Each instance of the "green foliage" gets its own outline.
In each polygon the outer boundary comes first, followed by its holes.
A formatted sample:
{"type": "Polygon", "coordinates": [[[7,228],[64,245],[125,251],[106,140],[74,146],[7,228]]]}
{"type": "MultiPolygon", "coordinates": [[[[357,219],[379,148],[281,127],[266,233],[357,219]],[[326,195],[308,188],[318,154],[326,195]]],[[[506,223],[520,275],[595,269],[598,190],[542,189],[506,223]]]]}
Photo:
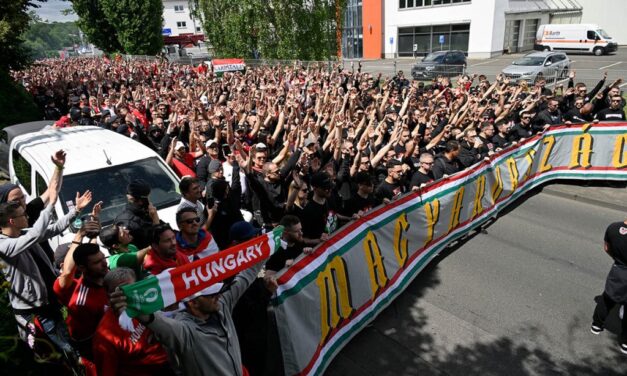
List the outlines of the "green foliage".
{"type": "Polygon", "coordinates": [[[161,51],[163,44],[163,39],[161,35],[162,25],[163,4],[161,0],[71,0],[73,8],[79,18],[78,25],[92,43],[107,53],[118,52],[137,55],[154,55],[161,51]]]}
{"type": "Polygon", "coordinates": [[[100,4],[106,15],[110,23],[115,26],[117,33],[117,38],[122,48],[127,54],[138,55],[154,55],[160,52],[163,46],[163,38],[161,34],[163,22],[162,16],[163,12],[163,5],[161,0],[100,0],[100,4]]]}
{"type": "Polygon", "coordinates": [[[24,122],[40,120],[43,119],[43,115],[33,100],[32,96],[24,90],[24,88],[14,82],[7,72],[0,70],[0,129],[6,126],[24,122]]]}
{"type": "Polygon", "coordinates": [[[196,8],[203,22],[206,37],[218,56],[251,58],[254,50],[260,52],[262,58],[271,59],[326,60],[336,55],[336,6],[343,10],[346,0],[270,0],[262,2],[255,0],[243,0],[236,2],[229,0],[191,0],[192,5],[196,8]]]}
{"type": "Polygon", "coordinates": [[[77,26],[74,22],[52,23],[43,23],[36,18],[31,21],[29,28],[24,34],[24,45],[29,51],[30,56],[34,59],[38,59],[46,57],[58,57],[58,51],[64,48],[80,43],[79,30],[77,26]]]}
{"type": "Polygon", "coordinates": [[[18,69],[24,67],[30,62],[27,51],[23,43],[22,34],[28,28],[29,20],[28,8],[33,7],[37,7],[37,1],[42,2],[46,0],[11,0],[9,1],[0,1],[0,71],[7,71],[10,69],[18,69]]]}
{"type": "Polygon", "coordinates": [[[101,1],[97,0],[72,0],[72,7],[74,11],[79,18],[77,22],[78,27],[83,31],[89,41],[102,50],[108,53],[123,51],[117,36],[117,30],[113,23],[110,23],[103,10],[101,5],[101,1]]]}

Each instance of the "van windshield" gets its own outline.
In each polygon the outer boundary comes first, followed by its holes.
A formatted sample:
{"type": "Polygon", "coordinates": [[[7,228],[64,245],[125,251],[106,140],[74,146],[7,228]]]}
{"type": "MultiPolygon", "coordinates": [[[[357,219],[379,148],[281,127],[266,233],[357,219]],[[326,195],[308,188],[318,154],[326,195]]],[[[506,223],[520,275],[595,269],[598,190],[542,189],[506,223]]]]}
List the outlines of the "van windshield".
{"type": "Polygon", "coordinates": [[[603,38],[606,39],[611,39],[611,38],[603,29],[599,29],[595,31],[603,38]]]}
{"type": "Polygon", "coordinates": [[[513,65],[522,66],[538,66],[542,65],[545,59],[544,57],[523,57],[519,59],[518,59],[513,62],[513,65]]]}
{"type": "Polygon", "coordinates": [[[164,163],[156,157],[146,159],[104,169],[69,175],[63,177],[62,188],[59,196],[64,212],[68,212],[68,202],[74,202],[77,192],[82,193],[88,189],[92,191],[93,197],[91,204],[87,209],[91,209],[92,205],[100,201],[103,202],[100,221],[103,226],[111,224],[115,218],[124,208],[127,202],[126,193],[126,188],[130,181],[137,179],[144,179],[152,188],[149,198],[151,202],[158,210],[177,204],[181,197],[178,191],[178,184],[175,178],[166,168],[164,163]]]}

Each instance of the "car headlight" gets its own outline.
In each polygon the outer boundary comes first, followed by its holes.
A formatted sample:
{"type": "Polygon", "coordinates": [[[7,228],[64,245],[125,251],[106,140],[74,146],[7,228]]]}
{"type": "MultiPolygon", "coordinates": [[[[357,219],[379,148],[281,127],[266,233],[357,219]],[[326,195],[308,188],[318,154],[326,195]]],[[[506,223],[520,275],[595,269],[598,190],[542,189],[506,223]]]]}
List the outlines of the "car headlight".
{"type": "Polygon", "coordinates": [[[430,71],[434,70],[435,68],[435,66],[427,66],[425,69],[425,70],[430,71]]]}

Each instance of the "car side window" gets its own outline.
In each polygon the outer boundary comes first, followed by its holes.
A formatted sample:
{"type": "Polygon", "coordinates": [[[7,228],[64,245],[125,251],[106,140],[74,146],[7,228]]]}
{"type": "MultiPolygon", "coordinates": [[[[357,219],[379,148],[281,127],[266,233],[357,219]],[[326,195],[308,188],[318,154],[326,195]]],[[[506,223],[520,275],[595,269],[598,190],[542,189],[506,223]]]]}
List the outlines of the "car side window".
{"type": "Polygon", "coordinates": [[[32,168],[30,164],[25,160],[17,150],[13,150],[12,154],[14,171],[20,185],[21,185],[28,195],[31,195],[31,180],[32,168]]]}
{"type": "Polygon", "coordinates": [[[589,30],[587,32],[587,39],[590,40],[595,40],[596,35],[595,31],[589,30]]]}
{"type": "Polygon", "coordinates": [[[42,176],[38,173],[36,171],[36,194],[38,197],[42,195],[47,189],[48,187],[45,181],[42,176]]]}

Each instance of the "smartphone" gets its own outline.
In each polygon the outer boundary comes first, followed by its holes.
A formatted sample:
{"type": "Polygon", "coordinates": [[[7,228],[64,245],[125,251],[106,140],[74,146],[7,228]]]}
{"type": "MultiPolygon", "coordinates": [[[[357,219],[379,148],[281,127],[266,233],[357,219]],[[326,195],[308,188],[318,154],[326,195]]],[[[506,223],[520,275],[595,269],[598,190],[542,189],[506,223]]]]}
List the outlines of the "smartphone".
{"type": "Polygon", "coordinates": [[[231,154],[231,149],[229,145],[227,144],[223,144],[222,147],[223,152],[224,156],[227,156],[231,154]]]}

